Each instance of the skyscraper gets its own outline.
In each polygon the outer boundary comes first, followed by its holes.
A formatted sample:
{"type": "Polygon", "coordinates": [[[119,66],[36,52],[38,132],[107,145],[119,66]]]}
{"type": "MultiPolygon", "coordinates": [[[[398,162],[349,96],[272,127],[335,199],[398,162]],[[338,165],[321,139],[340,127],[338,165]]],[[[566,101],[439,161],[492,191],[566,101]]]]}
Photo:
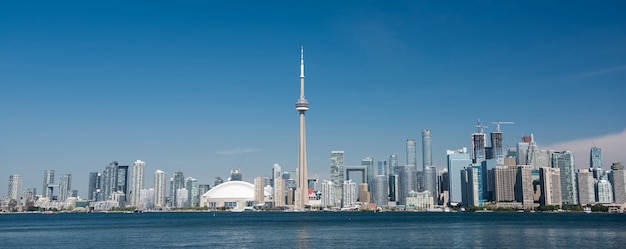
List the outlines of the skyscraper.
{"type": "Polygon", "coordinates": [[[416,191],[417,188],[416,183],[415,170],[415,166],[407,165],[401,167],[401,171],[399,177],[398,192],[399,190],[398,197],[398,202],[402,205],[406,205],[406,198],[411,191],[416,191]]]}
{"type": "Polygon", "coordinates": [[[22,183],[22,176],[18,174],[14,174],[9,177],[9,181],[8,196],[10,200],[20,200],[21,195],[22,183]]]}
{"type": "Polygon", "coordinates": [[[200,198],[199,197],[199,188],[197,179],[196,179],[192,177],[189,177],[185,178],[185,187],[187,190],[187,206],[192,207],[196,207],[199,203],[200,198]]]}
{"type": "Polygon", "coordinates": [[[388,180],[387,176],[378,174],[380,175],[378,175],[374,177],[374,182],[372,188],[373,189],[372,193],[373,199],[372,197],[372,202],[376,204],[377,207],[380,207],[387,206],[388,202],[388,180]]]}
{"type": "Polygon", "coordinates": [[[54,184],[54,170],[45,170],[44,173],[43,183],[42,192],[42,196],[49,199],[52,199],[53,195],[53,189],[52,185],[54,184]]]}
{"type": "Polygon", "coordinates": [[[260,176],[259,176],[254,179],[254,199],[255,205],[263,205],[265,204],[264,187],[264,179],[260,176]]]}
{"type": "Polygon", "coordinates": [[[296,191],[295,204],[294,206],[296,210],[300,210],[304,209],[305,205],[308,201],[308,182],[307,169],[306,146],[305,114],[305,112],[309,110],[309,105],[304,93],[304,57],[303,46],[301,49],[301,56],[300,93],[300,97],[296,103],[296,109],[299,113],[300,121],[299,144],[298,161],[298,178],[296,191]]]}
{"type": "Polygon", "coordinates": [[[447,150],[448,174],[448,178],[449,202],[452,204],[460,203],[462,200],[461,172],[464,171],[464,167],[469,166],[472,162],[466,148],[464,148],[457,150],[447,150]]]}
{"type": "Polygon", "coordinates": [[[321,199],[322,207],[325,208],[336,205],[335,204],[333,198],[333,191],[335,190],[334,183],[331,181],[324,180],[321,184],[321,199]]]}
{"type": "Polygon", "coordinates": [[[342,206],[343,185],[344,177],[344,151],[331,151],[331,155],[330,159],[331,163],[330,168],[331,181],[332,181],[335,189],[332,191],[333,195],[334,195],[332,199],[334,203],[333,206],[338,207],[342,206]]]}
{"type": "Polygon", "coordinates": [[[154,174],[154,180],[155,200],[155,204],[156,208],[164,208],[166,204],[166,174],[164,171],[160,170],[156,170],[154,174]]]}
{"type": "Polygon", "coordinates": [[[285,206],[285,185],[284,180],[282,176],[282,170],[280,165],[278,164],[274,164],[273,169],[274,175],[273,173],[274,181],[274,187],[273,185],[274,194],[273,199],[274,197],[274,207],[280,207],[285,206]]]}
{"type": "MultiPolygon", "coordinates": [[[[178,189],[182,189],[185,188],[184,183],[184,177],[182,172],[178,171],[173,173],[174,174],[170,181],[170,205],[172,206],[176,206],[182,202],[179,202],[177,192],[178,189]]],[[[187,193],[185,193],[185,196],[187,196],[187,193]]],[[[185,202],[187,201],[183,202],[182,203],[187,203],[185,202]]]]}
{"type": "Polygon", "coordinates": [[[561,193],[560,172],[560,168],[553,168],[541,167],[539,173],[540,171],[540,192],[541,190],[540,199],[540,205],[542,206],[553,205],[562,206],[561,193]]]}
{"type": "Polygon", "coordinates": [[[575,176],[575,169],[574,154],[569,151],[563,151],[561,152],[556,152],[552,154],[552,167],[560,169],[561,199],[564,205],[578,205],[578,199],[575,176]]]}
{"type": "Polygon", "coordinates": [[[623,164],[620,162],[614,162],[611,167],[612,171],[611,173],[610,182],[613,188],[614,202],[620,204],[626,203],[626,173],[623,164]]]}
{"type": "Polygon", "coordinates": [[[591,173],[589,169],[579,169],[577,173],[577,183],[579,198],[579,204],[583,206],[590,204],[595,204],[594,184],[594,180],[591,173]]]}
{"type": "Polygon", "coordinates": [[[399,166],[398,162],[398,158],[397,155],[392,155],[394,154],[390,155],[388,165],[388,173],[392,173],[392,172],[394,168],[395,167],[399,166]]]}
{"type": "Polygon", "coordinates": [[[71,174],[61,174],[59,178],[59,183],[58,200],[63,201],[64,201],[70,196],[71,186],[71,174]]]}
{"type": "Polygon", "coordinates": [[[495,132],[491,132],[491,144],[493,153],[493,157],[496,161],[496,165],[504,165],[504,161],[503,140],[503,134],[499,130],[495,132]]]}
{"type": "Polygon", "coordinates": [[[243,179],[242,174],[240,169],[239,168],[237,169],[231,170],[231,174],[230,181],[243,181],[243,179]]]}
{"type": "Polygon", "coordinates": [[[377,175],[383,175],[387,176],[389,173],[387,165],[387,162],[383,160],[379,160],[377,163],[377,175]]]}
{"type": "Polygon", "coordinates": [[[612,203],[613,201],[613,195],[611,183],[607,180],[600,180],[596,182],[597,196],[598,203],[612,203]]]}
{"type": "Polygon", "coordinates": [[[425,171],[426,167],[431,166],[433,165],[432,161],[431,134],[431,130],[429,129],[426,129],[422,130],[422,144],[423,164],[423,170],[421,171],[425,171]]]}
{"type": "Polygon", "coordinates": [[[478,122],[476,126],[478,128],[477,132],[472,134],[472,162],[478,164],[479,164],[486,159],[486,137],[484,131],[483,133],[483,129],[488,127],[480,125],[480,120],[478,120],[478,122]]]}
{"type": "Polygon", "coordinates": [[[102,198],[100,193],[101,189],[101,173],[97,172],[91,172],[89,175],[88,197],[88,200],[95,201],[102,201],[101,198],[102,198]]]}
{"type": "Polygon", "coordinates": [[[406,147],[407,165],[415,168],[416,166],[416,141],[413,139],[407,139],[406,142],[406,147]]]}
{"type": "Polygon", "coordinates": [[[602,163],[601,148],[595,147],[595,146],[591,148],[590,153],[590,168],[596,169],[597,168],[602,168],[602,163]]]}
{"type": "Polygon", "coordinates": [[[528,165],[530,164],[529,159],[529,151],[531,139],[531,136],[522,136],[522,141],[517,144],[516,155],[516,164],[519,165],[528,165]]]}
{"type": "Polygon", "coordinates": [[[429,192],[430,196],[436,199],[438,195],[437,190],[437,171],[436,167],[432,166],[426,166],[423,171],[422,173],[423,183],[422,181],[423,191],[429,192]]]}
{"type": "Polygon", "coordinates": [[[344,200],[343,207],[354,207],[358,198],[357,191],[356,183],[351,180],[347,180],[343,182],[343,188],[344,194],[343,192],[344,200]]]}
{"type": "Polygon", "coordinates": [[[144,174],[145,162],[140,160],[136,160],[133,164],[132,169],[132,183],[130,193],[130,205],[139,208],[141,207],[140,191],[145,188],[144,179],[144,174]]]}
{"type": "Polygon", "coordinates": [[[371,193],[371,187],[373,183],[373,179],[376,174],[377,176],[376,169],[374,163],[374,159],[370,157],[363,157],[361,161],[361,166],[365,166],[367,169],[367,179],[364,179],[364,182],[368,183],[368,189],[371,193]]]}

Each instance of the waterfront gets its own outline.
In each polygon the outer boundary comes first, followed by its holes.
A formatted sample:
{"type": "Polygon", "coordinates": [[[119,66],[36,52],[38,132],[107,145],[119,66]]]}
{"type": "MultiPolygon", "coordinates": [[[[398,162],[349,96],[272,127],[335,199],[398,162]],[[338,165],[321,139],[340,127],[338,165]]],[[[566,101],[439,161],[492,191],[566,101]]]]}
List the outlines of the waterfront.
{"type": "Polygon", "coordinates": [[[224,248],[380,248],[388,247],[415,248],[560,248],[568,247],[587,248],[618,248],[626,243],[626,215],[615,214],[551,213],[432,213],[398,212],[375,213],[367,212],[305,212],[301,213],[257,212],[234,213],[226,212],[205,212],[201,213],[105,213],[44,215],[40,214],[0,214],[0,239],[3,248],[224,248]]]}

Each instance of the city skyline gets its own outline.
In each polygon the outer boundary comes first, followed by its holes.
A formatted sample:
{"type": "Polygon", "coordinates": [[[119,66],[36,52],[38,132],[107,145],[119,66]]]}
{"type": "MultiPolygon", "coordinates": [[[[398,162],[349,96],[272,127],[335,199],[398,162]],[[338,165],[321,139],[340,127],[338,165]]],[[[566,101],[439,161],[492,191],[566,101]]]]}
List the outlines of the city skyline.
{"type": "MultiPolygon", "coordinates": [[[[41,188],[41,173],[50,168],[59,174],[72,174],[72,187],[86,198],[89,173],[101,170],[114,160],[128,166],[137,159],[146,162],[146,175],[162,169],[168,180],[177,170],[197,179],[199,183],[212,183],[215,176],[225,177],[238,166],[249,183],[255,176],[270,176],[273,163],[279,163],[286,172],[297,168],[297,123],[293,117],[293,94],[296,90],[297,59],[293,55],[300,45],[308,46],[308,92],[314,104],[307,129],[308,175],[330,180],[330,151],[345,150],[345,165],[358,165],[364,156],[385,161],[393,153],[404,163],[406,139],[420,139],[420,130],[431,129],[432,163],[440,170],[446,166],[446,151],[471,146],[470,136],[478,117],[487,125],[486,134],[496,129],[490,122],[503,120],[516,122],[502,128],[505,147],[514,147],[524,135],[534,134],[540,149],[569,150],[575,153],[577,168],[587,168],[590,146],[602,147],[603,165],[622,160],[626,144],[626,118],[620,109],[626,102],[622,96],[626,67],[624,20],[616,3],[593,6],[569,4],[564,12],[560,4],[529,3],[523,6],[506,3],[465,3],[450,7],[443,3],[334,3],[331,9],[301,2],[275,8],[260,4],[196,3],[170,5],[160,4],[83,3],[70,6],[43,2],[37,7],[24,3],[8,3],[0,11],[1,40],[0,83],[0,186],[8,186],[9,175],[22,175],[22,188],[41,188]],[[294,15],[293,9],[308,10],[294,15]]],[[[146,186],[153,186],[152,177],[146,176],[146,186]]]]}

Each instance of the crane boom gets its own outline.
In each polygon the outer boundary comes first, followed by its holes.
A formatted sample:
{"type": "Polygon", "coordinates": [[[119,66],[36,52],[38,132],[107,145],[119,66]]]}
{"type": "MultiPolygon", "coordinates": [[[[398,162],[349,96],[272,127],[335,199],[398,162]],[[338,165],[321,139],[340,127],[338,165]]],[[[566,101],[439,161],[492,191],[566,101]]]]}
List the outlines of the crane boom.
{"type": "Polygon", "coordinates": [[[491,123],[498,125],[497,126],[497,132],[500,132],[500,125],[505,124],[514,124],[514,122],[499,121],[495,121],[491,123]]]}

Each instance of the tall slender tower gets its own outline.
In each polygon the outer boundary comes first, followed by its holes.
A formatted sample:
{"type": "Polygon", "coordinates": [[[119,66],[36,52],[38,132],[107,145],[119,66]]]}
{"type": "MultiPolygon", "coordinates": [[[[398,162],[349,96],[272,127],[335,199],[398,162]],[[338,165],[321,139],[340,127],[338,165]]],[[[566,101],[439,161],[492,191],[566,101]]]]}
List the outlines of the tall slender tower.
{"type": "Polygon", "coordinates": [[[303,210],[308,199],[307,165],[306,152],[306,141],[305,118],[305,113],[310,108],[304,94],[304,56],[303,47],[301,47],[301,59],[300,90],[300,97],[296,103],[296,109],[299,113],[300,120],[299,139],[298,166],[298,176],[295,200],[295,210],[303,210]]]}
{"type": "Polygon", "coordinates": [[[130,200],[131,206],[135,206],[137,208],[141,207],[141,203],[140,194],[141,190],[144,189],[145,184],[144,183],[144,176],[145,162],[140,160],[136,160],[133,164],[132,173],[132,179],[130,195],[130,200]]]}

